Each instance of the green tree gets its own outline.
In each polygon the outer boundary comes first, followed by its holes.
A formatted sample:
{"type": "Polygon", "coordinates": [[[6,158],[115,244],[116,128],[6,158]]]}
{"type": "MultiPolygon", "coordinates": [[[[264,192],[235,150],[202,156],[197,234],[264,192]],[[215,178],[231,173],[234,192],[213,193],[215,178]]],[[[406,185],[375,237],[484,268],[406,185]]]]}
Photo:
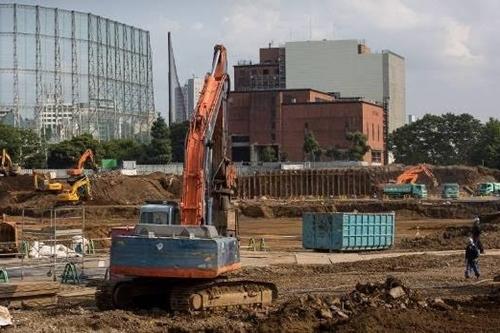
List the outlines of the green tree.
{"type": "Polygon", "coordinates": [[[270,146],[267,146],[261,150],[259,156],[260,154],[260,161],[265,162],[275,162],[279,159],[277,159],[276,151],[274,148],[270,146]]]}
{"type": "Polygon", "coordinates": [[[164,119],[159,115],[157,119],[154,122],[151,129],[151,135],[152,139],[147,150],[148,151],[147,162],[153,164],[164,164],[169,163],[172,159],[172,150],[170,138],[170,131],[164,119]]]}
{"type": "Polygon", "coordinates": [[[91,149],[94,153],[96,160],[100,160],[104,154],[103,148],[100,142],[93,138],[91,134],[82,134],[82,135],[73,137],[72,139],[63,141],[49,146],[48,157],[47,163],[49,168],[68,168],[74,165],[78,160],[81,154],[87,149],[91,149]]]}
{"type": "Polygon", "coordinates": [[[177,162],[184,162],[185,145],[185,141],[187,134],[189,126],[189,121],[184,122],[172,124],[170,127],[170,137],[172,149],[172,161],[177,162]]]}
{"type": "Polygon", "coordinates": [[[440,116],[427,114],[422,119],[397,129],[389,136],[388,147],[393,153],[397,163],[411,164],[426,163],[440,165],[463,164],[470,164],[471,150],[477,145],[479,135],[482,130],[482,126],[479,120],[468,114],[464,114],[456,115],[448,113],[440,116]]]}
{"type": "Polygon", "coordinates": [[[491,118],[484,126],[479,136],[478,141],[471,153],[471,158],[472,162],[478,165],[483,165],[492,168],[500,169],[500,120],[491,118]]]}
{"type": "Polygon", "coordinates": [[[146,149],[146,146],[133,139],[115,139],[117,140],[112,140],[102,143],[103,152],[103,157],[115,159],[119,161],[128,160],[134,160],[140,163],[146,159],[145,153],[146,149]]]}
{"type": "Polygon", "coordinates": [[[344,149],[342,149],[337,146],[333,147],[332,147],[326,150],[325,155],[331,159],[334,160],[344,160],[348,159],[346,150],[344,149]]]}
{"type": "Polygon", "coordinates": [[[40,168],[45,166],[45,158],[46,146],[45,141],[40,139],[40,138],[33,130],[29,129],[16,128],[6,125],[0,124],[0,149],[5,148],[15,163],[19,164],[25,168],[40,168]]]}
{"type": "Polygon", "coordinates": [[[371,149],[367,144],[367,138],[362,132],[357,131],[355,132],[351,132],[347,133],[346,138],[350,143],[349,149],[347,153],[347,156],[349,160],[359,161],[363,160],[364,155],[371,149]]]}
{"type": "Polygon", "coordinates": [[[315,161],[318,156],[321,152],[321,148],[319,144],[315,138],[313,133],[312,131],[308,131],[305,135],[304,137],[303,150],[305,154],[308,161],[315,161]]]}

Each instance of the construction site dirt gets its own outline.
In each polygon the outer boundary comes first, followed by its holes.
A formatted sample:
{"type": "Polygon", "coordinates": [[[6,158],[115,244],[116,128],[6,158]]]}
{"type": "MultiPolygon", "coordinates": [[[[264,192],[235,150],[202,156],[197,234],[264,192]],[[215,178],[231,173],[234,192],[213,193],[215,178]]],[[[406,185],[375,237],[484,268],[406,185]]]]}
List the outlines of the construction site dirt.
{"type": "MultiPolygon", "coordinates": [[[[11,309],[14,325],[5,332],[71,332],[92,331],[115,332],[274,332],[278,331],[301,332],[337,331],[342,332],[396,332],[409,329],[416,332],[496,332],[500,326],[500,250],[500,202],[497,197],[480,198],[467,196],[457,200],[442,200],[435,194],[427,200],[396,200],[346,197],[324,198],[312,197],[239,199],[236,203],[240,211],[239,226],[243,268],[231,276],[247,279],[257,279],[276,283],[279,294],[277,303],[265,308],[234,308],[202,313],[170,313],[161,308],[100,311],[95,306],[93,284],[62,285],[58,304],[49,308],[27,309],[11,309]],[[396,215],[395,244],[390,250],[355,253],[318,253],[302,248],[302,212],[375,212],[394,211],[396,215]],[[481,278],[468,280],[464,278],[464,250],[471,231],[473,216],[482,216],[483,222],[481,239],[487,251],[480,258],[481,278]]],[[[92,176],[93,200],[78,207],[85,207],[85,224],[60,212],[56,226],[61,229],[83,228],[84,237],[91,239],[100,239],[98,246],[107,255],[111,227],[134,225],[137,219],[138,208],[146,199],[180,200],[181,177],[157,173],[146,176],[127,177],[114,173],[92,176]]],[[[44,230],[50,226],[39,215],[41,210],[48,209],[55,203],[55,195],[33,191],[31,176],[0,178],[0,213],[6,213],[8,220],[22,224],[25,233],[44,230]]],[[[473,171],[460,177],[471,179],[467,185],[492,176],[491,171],[485,175],[473,171]]],[[[459,174],[457,170],[434,172],[447,181],[455,181],[450,175],[459,174]]]]}
{"type": "MultiPolygon", "coordinates": [[[[6,330],[18,332],[61,332],[101,331],[106,332],[137,332],[141,331],[158,332],[263,332],[285,331],[290,332],[309,332],[328,331],[351,332],[397,332],[410,327],[414,332],[471,332],[495,332],[500,325],[498,283],[493,282],[500,260],[499,256],[487,256],[481,259],[481,268],[484,273],[480,280],[463,280],[463,256],[444,256],[416,255],[411,256],[332,265],[285,265],[245,268],[236,275],[248,278],[256,278],[273,282],[279,286],[280,295],[276,304],[264,309],[254,309],[238,308],[194,314],[169,313],[159,308],[148,309],[99,311],[95,308],[92,291],[77,296],[65,297],[63,291],[58,306],[46,309],[32,310],[12,310],[15,326],[6,330]],[[395,276],[387,281],[388,276],[395,276]]],[[[67,295],[74,293],[76,287],[66,287],[67,295]]]]}

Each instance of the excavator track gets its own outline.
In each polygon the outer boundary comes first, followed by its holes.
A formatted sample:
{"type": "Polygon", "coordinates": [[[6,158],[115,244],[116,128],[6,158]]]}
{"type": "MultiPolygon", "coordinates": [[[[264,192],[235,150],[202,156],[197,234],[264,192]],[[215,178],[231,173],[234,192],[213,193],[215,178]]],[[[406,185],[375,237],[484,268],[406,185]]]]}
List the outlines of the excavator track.
{"type": "Polygon", "coordinates": [[[208,281],[189,281],[175,280],[153,281],[136,280],[128,281],[103,281],[97,288],[95,295],[96,306],[100,310],[104,311],[118,308],[123,309],[150,306],[149,300],[158,304],[158,298],[162,299],[164,305],[169,311],[188,312],[198,312],[222,308],[248,306],[253,307],[271,304],[278,296],[277,287],[272,283],[259,281],[226,279],[219,279],[208,281]],[[143,300],[135,303],[134,299],[143,300]],[[148,297],[155,297],[154,300],[148,297]]]}
{"type": "Polygon", "coordinates": [[[197,312],[220,308],[240,306],[263,306],[271,303],[278,297],[278,292],[276,286],[272,283],[259,281],[243,280],[216,280],[200,284],[188,283],[174,286],[171,291],[169,300],[170,310],[174,311],[189,312],[197,312]]]}
{"type": "Polygon", "coordinates": [[[108,280],[104,280],[96,287],[95,297],[96,307],[102,311],[111,310],[115,308],[113,301],[113,293],[116,283],[108,280]]]}

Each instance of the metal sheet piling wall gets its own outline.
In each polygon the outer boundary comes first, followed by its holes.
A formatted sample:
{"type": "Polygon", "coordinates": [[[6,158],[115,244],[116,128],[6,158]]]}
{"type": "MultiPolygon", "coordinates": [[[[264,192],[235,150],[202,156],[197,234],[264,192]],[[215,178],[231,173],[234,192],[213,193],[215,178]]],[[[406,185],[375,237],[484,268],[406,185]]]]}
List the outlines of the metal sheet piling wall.
{"type": "Polygon", "coordinates": [[[295,170],[281,170],[261,171],[248,175],[241,175],[238,177],[237,190],[237,196],[241,199],[248,199],[264,197],[273,198],[321,197],[368,197],[376,193],[376,183],[372,173],[366,169],[358,168],[360,169],[317,169],[295,170]]]}

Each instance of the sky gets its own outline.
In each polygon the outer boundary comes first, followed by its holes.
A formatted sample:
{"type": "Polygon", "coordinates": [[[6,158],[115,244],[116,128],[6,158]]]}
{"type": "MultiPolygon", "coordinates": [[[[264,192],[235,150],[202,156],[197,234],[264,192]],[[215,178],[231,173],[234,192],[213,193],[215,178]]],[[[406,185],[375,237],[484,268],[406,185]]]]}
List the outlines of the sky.
{"type": "Polygon", "coordinates": [[[153,54],[153,70],[156,109],[164,114],[167,112],[167,71],[167,32],[171,31],[177,67],[181,83],[194,75],[200,77],[210,69],[214,44],[223,43],[228,50],[232,76],[232,66],[239,60],[258,61],[258,49],[272,43],[276,47],[288,41],[334,39],[353,39],[364,40],[373,51],[390,50],[406,58],[406,71],[407,113],[421,116],[426,113],[438,114],[447,112],[460,113],[467,112],[483,120],[493,117],[500,117],[496,99],[500,94],[500,3],[496,0],[309,0],[192,0],[83,0],[8,1],[0,0],[0,3],[15,3],[32,4],[89,12],[150,31],[153,54]]]}

